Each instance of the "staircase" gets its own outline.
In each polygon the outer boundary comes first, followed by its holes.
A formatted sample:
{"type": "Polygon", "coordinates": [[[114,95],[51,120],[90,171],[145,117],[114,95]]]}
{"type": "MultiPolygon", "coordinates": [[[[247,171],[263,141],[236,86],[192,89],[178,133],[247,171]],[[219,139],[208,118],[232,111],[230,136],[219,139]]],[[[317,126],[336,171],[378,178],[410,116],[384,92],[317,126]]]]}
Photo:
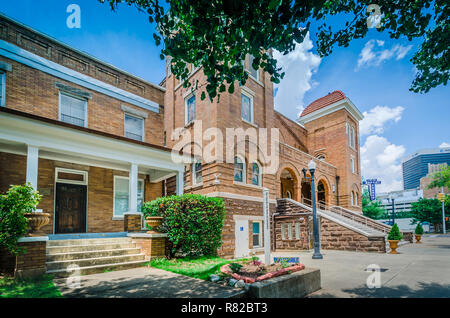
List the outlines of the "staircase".
{"type": "Polygon", "coordinates": [[[103,272],[112,270],[127,269],[141,266],[146,262],[144,254],[142,254],[140,249],[133,243],[131,238],[125,237],[116,237],[112,238],[71,239],[59,240],[51,240],[47,241],[46,259],[47,273],[52,274],[58,277],[66,277],[74,274],[79,275],[83,275],[103,272]],[[70,269],[75,267],[77,270],[70,269]]]}

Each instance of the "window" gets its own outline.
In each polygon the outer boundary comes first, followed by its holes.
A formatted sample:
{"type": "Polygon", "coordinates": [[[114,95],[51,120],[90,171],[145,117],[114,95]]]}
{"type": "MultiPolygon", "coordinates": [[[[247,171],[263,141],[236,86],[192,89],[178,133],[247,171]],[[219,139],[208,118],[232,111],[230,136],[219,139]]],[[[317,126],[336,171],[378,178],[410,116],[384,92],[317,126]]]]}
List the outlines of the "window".
{"type": "Polygon", "coordinates": [[[286,198],[292,199],[292,195],[290,191],[286,191],[286,198]]]}
{"type": "Polygon", "coordinates": [[[243,160],[239,157],[236,156],[234,159],[234,181],[241,182],[245,182],[245,160],[243,160]]]}
{"type": "Polygon", "coordinates": [[[254,60],[255,59],[253,55],[249,55],[248,61],[248,65],[247,70],[251,76],[257,80],[259,80],[259,74],[258,70],[255,70],[252,65],[254,60]]]}
{"type": "Polygon", "coordinates": [[[262,245],[261,242],[261,222],[254,222],[252,223],[253,233],[253,247],[259,247],[262,245]]]}
{"type": "MultiPolygon", "coordinates": [[[[122,217],[124,213],[129,211],[129,177],[114,176],[114,217],[122,217]]],[[[141,211],[142,206],[144,197],[143,198],[144,190],[144,180],[138,180],[138,187],[137,194],[138,198],[137,211],[141,211]]]]}
{"type": "Polygon", "coordinates": [[[355,131],[353,127],[351,127],[351,147],[355,148],[355,131]]]}
{"type": "Polygon", "coordinates": [[[87,127],[87,100],[85,99],[79,98],[66,94],[60,92],[60,120],[67,123],[83,127],[87,127]]]}
{"type": "Polygon", "coordinates": [[[252,165],[252,184],[255,185],[260,186],[261,184],[261,171],[260,166],[258,163],[254,162],[252,165]]]}
{"type": "Polygon", "coordinates": [[[356,192],[354,192],[354,205],[357,206],[358,206],[358,193],[356,192]]]}
{"type": "Polygon", "coordinates": [[[317,158],[318,160],[325,161],[325,156],[323,155],[319,155],[317,158]]]}
{"type": "Polygon", "coordinates": [[[127,114],[125,114],[125,137],[136,140],[140,141],[144,141],[144,119],[127,114]]]}
{"type": "Polygon", "coordinates": [[[292,240],[293,237],[292,224],[290,223],[287,224],[288,232],[288,239],[291,240],[292,240]]]}
{"type": "Polygon", "coordinates": [[[242,91],[241,94],[241,118],[246,121],[252,123],[253,123],[253,98],[242,91]]]}
{"type": "Polygon", "coordinates": [[[193,184],[196,185],[201,184],[202,182],[202,163],[200,162],[196,162],[192,165],[193,177],[192,175],[193,184]]]}
{"type": "Polygon", "coordinates": [[[286,230],[287,224],[285,223],[281,223],[281,234],[282,240],[285,240],[286,238],[286,230]]]}
{"type": "Polygon", "coordinates": [[[0,71],[0,106],[3,107],[5,106],[6,92],[6,73],[2,71],[0,71]]]}
{"type": "Polygon", "coordinates": [[[352,173],[355,173],[355,166],[354,159],[352,156],[350,159],[351,169],[352,173]]]}
{"type": "Polygon", "coordinates": [[[196,108],[195,95],[192,95],[185,99],[185,123],[186,125],[190,123],[194,120],[195,120],[196,110],[196,108]]]}
{"type": "Polygon", "coordinates": [[[354,202],[354,193],[355,192],[351,191],[351,205],[354,206],[355,205],[354,202]]]}
{"type": "Polygon", "coordinates": [[[301,223],[297,222],[295,224],[295,237],[298,241],[300,238],[300,224],[301,223]]]}

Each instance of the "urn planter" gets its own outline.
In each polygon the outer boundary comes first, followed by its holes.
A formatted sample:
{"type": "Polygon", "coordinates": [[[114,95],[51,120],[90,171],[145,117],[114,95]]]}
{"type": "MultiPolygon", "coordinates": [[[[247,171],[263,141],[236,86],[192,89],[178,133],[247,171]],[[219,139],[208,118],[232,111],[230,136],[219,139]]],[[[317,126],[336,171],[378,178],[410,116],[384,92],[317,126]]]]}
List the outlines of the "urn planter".
{"type": "Polygon", "coordinates": [[[151,230],[147,231],[148,234],[159,234],[160,232],[156,230],[155,229],[160,226],[161,226],[163,221],[163,217],[155,216],[149,216],[151,217],[146,217],[146,221],[147,225],[151,227],[151,230]]]}
{"type": "Polygon", "coordinates": [[[391,249],[390,254],[397,254],[399,253],[395,250],[398,248],[398,244],[399,240],[388,240],[389,244],[391,249]]]}
{"type": "Polygon", "coordinates": [[[416,242],[417,244],[421,244],[422,243],[421,240],[421,236],[423,235],[415,234],[416,242]]]}
{"type": "Polygon", "coordinates": [[[40,228],[48,224],[50,220],[50,215],[49,213],[37,212],[33,212],[29,213],[24,214],[28,221],[29,230],[28,231],[27,236],[34,236],[32,237],[41,236],[45,236],[46,234],[42,231],[40,231],[40,228]]]}

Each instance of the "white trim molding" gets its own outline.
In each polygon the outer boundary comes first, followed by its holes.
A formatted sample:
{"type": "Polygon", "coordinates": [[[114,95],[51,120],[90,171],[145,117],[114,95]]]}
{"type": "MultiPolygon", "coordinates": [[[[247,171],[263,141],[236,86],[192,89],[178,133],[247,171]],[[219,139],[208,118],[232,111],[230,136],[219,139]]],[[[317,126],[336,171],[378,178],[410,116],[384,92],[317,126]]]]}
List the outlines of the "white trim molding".
{"type": "Polygon", "coordinates": [[[337,111],[341,109],[346,109],[352,116],[357,122],[363,119],[364,117],[363,115],[351,101],[348,97],[323,108],[317,110],[304,116],[298,118],[298,122],[303,125],[309,122],[337,111]]]}

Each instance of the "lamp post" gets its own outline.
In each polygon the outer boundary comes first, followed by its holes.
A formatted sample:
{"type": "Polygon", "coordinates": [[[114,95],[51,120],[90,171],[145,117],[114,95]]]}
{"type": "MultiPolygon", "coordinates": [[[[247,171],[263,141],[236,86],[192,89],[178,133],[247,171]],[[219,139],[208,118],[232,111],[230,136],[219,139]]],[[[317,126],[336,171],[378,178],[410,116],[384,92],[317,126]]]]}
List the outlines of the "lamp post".
{"type": "Polygon", "coordinates": [[[314,252],[312,258],[313,259],[323,259],[323,257],[321,253],[320,252],[320,244],[318,224],[316,206],[315,190],[314,175],[316,167],[315,161],[311,160],[308,165],[308,168],[310,172],[311,176],[311,185],[312,199],[313,221],[314,244],[314,252]]]}

